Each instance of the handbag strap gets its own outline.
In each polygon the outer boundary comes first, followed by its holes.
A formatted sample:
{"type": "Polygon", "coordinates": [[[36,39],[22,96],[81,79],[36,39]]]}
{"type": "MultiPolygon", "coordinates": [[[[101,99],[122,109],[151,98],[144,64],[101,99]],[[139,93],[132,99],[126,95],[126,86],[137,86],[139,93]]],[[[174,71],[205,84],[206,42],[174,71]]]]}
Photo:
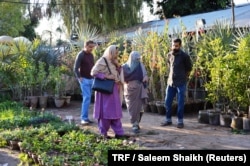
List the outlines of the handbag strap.
{"type": "Polygon", "coordinates": [[[104,60],[107,66],[110,73],[111,74],[112,74],[107,61],[105,57],[103,57],[104,60]]]}

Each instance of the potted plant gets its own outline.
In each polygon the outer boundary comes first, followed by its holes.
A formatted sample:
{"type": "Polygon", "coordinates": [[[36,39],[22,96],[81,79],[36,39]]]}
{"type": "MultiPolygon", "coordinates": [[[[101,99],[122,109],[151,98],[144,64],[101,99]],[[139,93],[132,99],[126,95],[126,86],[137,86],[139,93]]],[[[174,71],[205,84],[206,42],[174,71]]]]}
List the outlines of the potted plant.
{"type": "MultiPolygon", "coordinates": [[[[248,107],[249,111],[248,109],[248,114],[245,114],[248,116],[243,117],[243,130],[248,131],[250,131],[250,105],[248,107]]],[[[250,104],[250,89],[250,88],[249,89],[248,86],[246,91],[248,98],[250,104]]],[[[249,77],[249,82],[250,80],[250,75],[249,77]]]]}
{"type": "Polygon", "coordinates": [[[159,39],[158,34],[154,32],[149,32],[147,37],[144,39],[146,40],[143,52],[144,53],[142,58],[147,71],[149,76],[149,78],[148,89],[150,94],[151,92],[153,100],[149,102],[148,102],[151,112],[155,113],[159,113],[158,112],[156,105],[156,101],[158,97],[158,95],[156,89],[159,88],[159,84],[158,83],[159,77],[157,69],[158,57],[160,53],[159,50],[159,42],[158,44],[159,39]]]}
{"type": "MultiPolygon", "coordinates": [[[[222,105],[226,104],[220,99],[228,98],[225,88],[223,84],[231,81],[223,79],[225,70],[225,63],[223,63],[224,59],[228,53],[233,52],[233,48],[232,45],[235,37],[232,30],[230,23],[225,21],[218,21],[214,23],[214,28],[210,30],[204,35],[203,35],[201,40],[199,40],[196,44],[197,57],[196,57],[194,69],[199,71],[205,87],[205,92],[208,92],[206,100],[212,102],[214,111],[209,111],[210,116],[216,118],[216,124],[219,124],[219,118],[218,111],[216,111],[216,103],[222,105]]],[[[196,97],[196,95],[193,96],[196,97]]]]}
{"type": "MultiPolygon", "coordinates": [[[[208,65],[211,72],[211,82],[215,86],[211,87],[207,87],[210,91],[210,98],[212,88],[214,92],[219,92],[214,87],[218,87],[220,94],[214,93],[215,97],[218,96],[217,99],[221,99],[222,97],[228,101],[229,108],[232,110],[233,114],[231,126],[232,128],[240,130],[243,128],[243,118],[248,125],[247,117],[243,117],[246,112],[250,102],[249,101],[248,92],[249,84],[249,66],[248,68],[249,62],[249,47],[250,40],[249,34],[248,37],[240,36],[236,37],[235,51],[230,51],[230,49],[222,49],[216,52],[222,52],[222,55],[215,57],[210,61],[210,65],[208,65]]],[[[214,40],[214,43],[218,46],[224,47],[225,43],[218,39],[214,40]]],[[[220,103],[216,103],[217,107],[223,106],[225,109],[225,103],[221,100],[220,103]]],[[[224,115],[226,111],[222,111],[222,117],[230,115],[224,115]]],[[[214,44],[213,48],[217,48],[214,44]]],[[[239,33],[242,34],[242,32],[239,33]]]]}
{"type": "Polygon", "coordinates": [[[20,132],[20,130],[16,130],[12,131],[10,130],[6,130],[3,134],[2,132],[2,136],[6,141],[10,147],[11,150],[19,150],[18,141],[19,143],[20,139],[18,136],[18,132],[20,132]]]}
{"type": "Polygon", "coordinates": [[[247,115],[248,109],[250,105],[250,83],[249,85],[250,80],[250,76],[249,74],[250,70],[248,66],[249,66],[250,56],[249,58],[250,46],[249,48],[250,41],[250,37],[249,33],[246,33],[246,35],[240,36],[236,45],[237,50],[235,56],[230,58],[234,60],[235,63],[231,63],[234,70],[234,73],[230,73],[233,78],[237,77],[238,79],[235,80],[234,85],[235,92],[234,94],[236,98],[237,103],[239,103],[238,106],[239,110],[237,111],[241,112],[241,110],[243,115],[242,120],[243,126],[243,130],[249,131],[250,129],[250,120],[247,115]],[[233,76],[233,74],[237,74],[234,77],[233,76]]]}
{"type": "Polygon", "coordinates": [[[45,63],[41,62],[38,63],[38,68],[37,81],[39,84],[40,92],[40,96],[38,97],[39,99],[39,104],[40,108],[44,108],[44,110],[47,106],[48,95],[45,91],[47,84],[48,84],[47,73],[45,70],[45,63]]]}
{"type": "Polygon", "coordinates": [[[49,69],[49,78],[52,82],[54,85],[54,100],[56,107],[60,108],[61,107],[64,105],[65,101],[64,90],[65,84],[63,78],[62,80],[62,75],[61,70],[59,66],[55,66],[57,67],[50,66],[49,69]]]}
{"type": "Polygon", "coordinates": [[[210,69],[210,74],[211,80],[205,84],[206,89],[207,87],[208,94],[208,98],[213,104],[214,105],[213,110],[212,110],[208,112],[209,116],[209,124],[215,125],[219,125],[220,121],[220,114],[221,110],[220,109],[216,109],[216,103],[221,102],[222,95],[223,93],[221,79],[222,78],[221,63],[220,58],[222,57],[216,57],[215,59],[214,57],[211,63],[210,69]]]}
{"type": "Polygon", "coordinates": [[[163,35],[158,37],[159,39],[158,38],[161,47],[158,46],[159,53],[158,58],[157,70],[159,75],[160,83],[160,100],[156,101],[156,104],[158,112],[160,115],[164,115],[166,114],[165,99],[164,101],[165,97],[166,85],[168,76],[167,76],[169,71],[168,70],[167,55],[169,51],[170,42],[167,30],[169,29],[166,27],[164,32],[163,35]],[[162,43],[160,42],[164,42],[162,43]]]}
{"type": "Polygon", "coordinates": [[[31,62],[24,70],[25,73],[24,78],[23,77],[25,83],[28,90],[28,94],[27,98],[29,101],[30,105],[32,108],[36,108],[37,106],[38,101],[38,97],[34,95],[35,93],[35,89],[37,82],[36,78],[35,77],[37,73],[36,74],[36,69],[34,65],[31,62]]]}

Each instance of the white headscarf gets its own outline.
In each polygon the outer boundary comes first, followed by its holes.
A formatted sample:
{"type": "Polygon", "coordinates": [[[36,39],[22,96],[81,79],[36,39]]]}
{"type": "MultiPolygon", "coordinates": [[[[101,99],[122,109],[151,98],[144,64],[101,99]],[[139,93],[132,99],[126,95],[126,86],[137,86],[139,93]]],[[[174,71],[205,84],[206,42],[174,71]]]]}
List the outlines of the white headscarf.
{"type": "Polygon", "coordinates": [[[139,52],[137,51],[132,51],[129,56],[128,60],[124,65],[128,67],[129,69],[129,71],[125,71],[129,73],[133,72],[140,63],[140,60],[141,56],[139,52]]]}
{"type": "Polygon", "coordinates": [[[117,47],[116,45],[110,45],[104,52],[103,56],[97,60],[97,61],[91,71],[91,75],[93,75],[93,76],[99,73],[109,74],[109,71],[103,58],[106,58],[108,64],[112,74],[116,76],[116,80],[118,81],[120,80],[118,71],[117,71],[116,67],[112,62],[113,59],[116,53],[117,47]]]}

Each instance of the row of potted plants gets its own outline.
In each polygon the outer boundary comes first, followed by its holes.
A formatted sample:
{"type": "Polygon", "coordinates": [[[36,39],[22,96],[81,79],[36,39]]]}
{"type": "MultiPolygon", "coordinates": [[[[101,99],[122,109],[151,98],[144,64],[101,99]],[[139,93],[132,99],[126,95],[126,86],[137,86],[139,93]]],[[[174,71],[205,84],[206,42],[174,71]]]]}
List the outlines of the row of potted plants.
{"type": "Polygon", "coordinates": [[[1,118],[0,137],[0,147],[8,147],[13,150],[18,150],[21,152],[19,156],[24,165],[26,163],[48,166],[77,165],[107,165],[108,155],[108,150],[113,149],[135,149],[138,147],[132,143],[128,143],[121,140],[115,139],[107,140],[100,136],[88,130],[81,130],[74,122],[68,123],[64,121],[55,115],[45,111],[41,112],[30,110],[26,108],[22,108],[20,104],[13,104],[9,102],[1,103],[0,107],[1,115],[4,114],[1,118]],[[13,122],[7,125],[8,122],[13,122]],[[6,111],[5,109],[12,111],[6,111]]]}
{"type": "MultiPolygon", "coordinates": [[[[208,92],[207,99],[213,103],[213,110],[204,110],[200,112],[200,115],[209,116],[209,123],[212,124],[227,126],[233,128],[233,129],[249,131],[250,129],[249,107],[250,103],[250,80],[250,71],[248,65],[250,61],[249,53],[250,47],[249,48],[250,40],[250,33],[249,28],[245,28],[233,29],[229,22],[218,22],[213,29],[206,34],[203,35],[197,46],[197,57],[195,63],[195,67],[199,69],[200,74],[204,81],[204,86],[208,92]]],[[[208,119],[206,118],[206,123],[208,123],[208,119]]]]}
{"type": "Polygon", "coordinates": [[[67,130],[64,134],[60,135],[58,130],[51,124],[41,126],[40,128],[31,127],[23,129],[7,130],[1,132],[0,134],[1,146],[9,146],[13,150],[18,150],[22,153],[20,159],[24,162],[29,162],[29,159],[32,159],[32,163],[35,163],[41,165],[57,166],[66,165],[92,165],[96,164],[107,165],[108,155],[108,150],[113,149],[121,149],[119,150],[129,149],[131,150],[136,148],[136,145],[128,144],[124,143],[124,141],[115,139],[109,140],[105,140],[100,136],[88,131],[82,131],[77,128],[71,128],[67,130]],[[28,156],[25,161],[25,155],[28,156]]]}
{"type": "Polygon", "coordinates": [[[201,110],[199,111],[198,120],[199,124],[200,123],[215,125],[220,125],[226,127],[230,127],[233,129],[237,130],[241,130],[245,132],[249,132],[250,130],[250,114],[243,111],[231,110],[227,108],[219,109],[221,108],[215,108],[217,109],[213,109],[201,110]]]}
{"type": "Polygon", "coordinates": [[[73,61],[73,55],[75,56],[79,50],[75,48],[68,49],[60,47],[61,48],[56,48],[46,47],[40,40],[36,39],[31,42],[33,43],[28,45],[21,43],[0,43],[0,58],[4,60],[0,68],[0,90],[4,90],[4,95],[11,90],[10,96],[12,100],[22,101],[26,104],[36,109],[38,101],[41,108],[46,108],[47,104],[48,96],[53,98],[57,107],[61,107],[65,103],[69,103],[70,97],[65,94],[71,93],[77,88],[78,88],[76,79],[74,78],[73,69],[73,65],[68,63],[73,61]],[[61,103],[57,103],[58,99],[60,99],[61,103]],[[74,80],[73,83],[69,81],[70,80],[74,80]],[[72,56],[71,60],[68,59],[72,56]]]}
{"type": "MultiPolygon", "coordinates": [[[[143,109],[144,109],[145,112],[158,113],[160,115],[166,115],[166,111],[165,102],[163,101],[152,101],[147,104],[145,104],[143,109]]],[[[193,102],[187,101],[184,105],[185,114],[186,113],[196,113],[200,110],[203,110],[204,108],[205,101],[203,100],[197,100],[195,101],[191,101],[193,102]]],[[[176,115],[178,107],[177,102],[175,101],[173,101],[172,108],[172,115],[176,115]]],[[[212,108],[211,103],[210,105],[208,104],[207,108],[212,108]]]]}

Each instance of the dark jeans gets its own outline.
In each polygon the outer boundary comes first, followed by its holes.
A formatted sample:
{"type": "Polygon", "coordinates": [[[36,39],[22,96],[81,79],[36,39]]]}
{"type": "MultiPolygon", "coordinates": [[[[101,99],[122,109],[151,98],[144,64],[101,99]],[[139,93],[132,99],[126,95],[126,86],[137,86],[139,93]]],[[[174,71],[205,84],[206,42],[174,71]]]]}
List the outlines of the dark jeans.
{"type": "Polygon", "coordinates": [[[177,93],[178,108],[177,113],[178,120],[177,123],[179,124],[183,123],[184,106],[185,98],[186,84],[183,85],[175,87],[171,86],[168,85],[166,89],[166,95],[165,99],[166,109],[166,121],[168,122],[172,122],[172,116],[171,114],[172,110],[172,106],[173,100],[177,93]]]}

